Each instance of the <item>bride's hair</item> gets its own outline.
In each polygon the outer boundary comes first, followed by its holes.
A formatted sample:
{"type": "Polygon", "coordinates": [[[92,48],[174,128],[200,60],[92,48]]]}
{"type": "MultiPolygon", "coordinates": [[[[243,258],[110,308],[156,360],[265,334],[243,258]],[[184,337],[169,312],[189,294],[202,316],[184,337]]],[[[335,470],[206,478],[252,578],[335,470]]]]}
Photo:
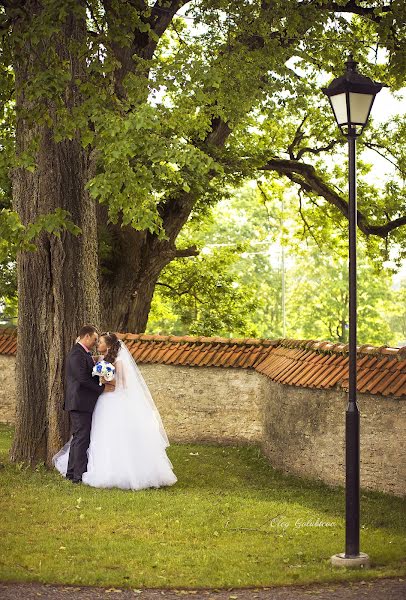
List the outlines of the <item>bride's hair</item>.
{"type": "Polygon", "coordinates": [[[100,337],[105,338],[106,344],[108,347],[108,351],[104,358],[106,362],[114,363],[117,357],[120,347],[120,341],[116,334],[108,332],[100,333],[100,337]]]}

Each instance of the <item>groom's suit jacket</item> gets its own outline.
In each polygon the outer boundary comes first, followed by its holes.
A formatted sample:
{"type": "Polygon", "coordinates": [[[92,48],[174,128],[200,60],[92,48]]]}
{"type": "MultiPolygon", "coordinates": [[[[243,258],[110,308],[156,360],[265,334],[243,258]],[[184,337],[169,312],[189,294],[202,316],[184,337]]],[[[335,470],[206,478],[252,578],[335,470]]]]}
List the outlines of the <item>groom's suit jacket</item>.
{"type": "Polygon", "coordinates": [[[70,411],[73,410],[92,413],[99,395],[104,391],[106,385],[99,386],[99,378],[91,375],[94,363],[90,354],[77,342],[67,356],[65,367],[65,385],[64,410],[70,411]]]}

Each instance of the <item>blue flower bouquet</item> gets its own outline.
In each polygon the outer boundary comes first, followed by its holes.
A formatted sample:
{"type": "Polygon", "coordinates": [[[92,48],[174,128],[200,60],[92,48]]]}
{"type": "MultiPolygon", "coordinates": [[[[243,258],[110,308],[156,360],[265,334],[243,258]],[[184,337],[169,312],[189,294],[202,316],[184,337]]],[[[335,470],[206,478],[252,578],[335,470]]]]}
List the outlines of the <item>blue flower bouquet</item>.
{"type": "MultiPolygon", "coordinates": [[[[92,376],[96,376],[103,377],[108,381],[112,381],[115,375],[115,367],[110,363],[103,360],[99,360],[94,366],[92,372],[92,376]]],[[[102,384],[99,378],[99,385],[103,385],[102,384]]]]}

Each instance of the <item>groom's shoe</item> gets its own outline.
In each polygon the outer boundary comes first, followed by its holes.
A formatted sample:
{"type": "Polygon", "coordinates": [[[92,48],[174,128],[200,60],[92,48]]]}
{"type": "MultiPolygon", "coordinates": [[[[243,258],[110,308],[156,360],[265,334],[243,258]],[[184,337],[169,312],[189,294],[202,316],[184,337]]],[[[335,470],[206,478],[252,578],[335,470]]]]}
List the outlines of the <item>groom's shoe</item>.
{"type": "Polygon", "coordinates": [[[77,484],[81,484],[82,482],[82,480],[80,479],[71,479],[72,483],[77,484]]]}

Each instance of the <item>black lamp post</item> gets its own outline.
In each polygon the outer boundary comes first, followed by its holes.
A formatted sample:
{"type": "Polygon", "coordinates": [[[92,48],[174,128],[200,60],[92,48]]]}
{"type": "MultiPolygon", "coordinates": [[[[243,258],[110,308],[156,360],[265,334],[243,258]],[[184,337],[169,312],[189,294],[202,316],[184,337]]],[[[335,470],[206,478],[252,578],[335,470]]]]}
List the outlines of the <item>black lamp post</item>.
{"type": "Polygon", "coordinates": [[[349,567],[369,567],[369,556],[359,551],[360,516],[360,420],[356,397],[357,385],[357,320],[356,239],[357,217],[356,192],[356,139],[364,130],[376,95],[384,86],[360,74],[356,70],[357,63],[351,56],[345,64],[347,68],[344,75],[333,80],[328,87],[321,89],[328,97],[340,131],[347,137],[349,158],[349,200],[348,209],[349,231],[349,388],[345,430],[346,450],[346,522],[345,553],[334,555],[331,559],[333,565],[349,567]]]}

